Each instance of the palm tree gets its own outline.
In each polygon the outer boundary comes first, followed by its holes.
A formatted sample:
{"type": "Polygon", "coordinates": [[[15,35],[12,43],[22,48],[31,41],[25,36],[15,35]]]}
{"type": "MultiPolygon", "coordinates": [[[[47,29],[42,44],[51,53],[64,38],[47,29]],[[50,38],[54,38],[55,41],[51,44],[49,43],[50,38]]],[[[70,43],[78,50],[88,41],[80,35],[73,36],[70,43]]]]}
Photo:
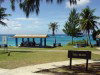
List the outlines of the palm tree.
{"type": "Polygon", "coordinates": [[[74,37],[78,37],[78,35],[77,35],[80,31],[78,27],[79,25],[79,15],[76,11],[76,9],[72,9],[70,13],[70,15],[67,22],[66,23],[63,30],[64,33],[70,36],[72,36],[72,45],[73,43],[73,39],[74,37]]]}
{"type": "Polygon", "coordinates": [[[80,25],[81,31],[82,29],[85,33],[86,31],[87,37],[87,42],[89,39],[89,43],[92,48],[90,37],[90,32],[94,32],[92,31],[98,28],[97,25],[98,22],[95,20],[98,20],[100,18],[94,15],[95,9],[90,9],[88,6],[84,9],[83,9],[80,15],[81,17],[80,21],[80,25]]]}
{"type": "Polygon", "coordinates": [[[55,31],[59,30],[58,29],[58,25],[59,26],[57,22],[54,22],[49,24],[49,28],[52,32],[52,36],[55,36],[55,43],[56,45],[56,40],[55,31]]]}
{"type": "Polygon", "coordinates": [[[5,14],[6,8],[2,8],[1,6],[0,11],[0,24],[4,26],[6,26],[6,23],[2,21],[5,19],[8,19],[5,17],[10,16],[10,14],[6,14],[6,12],[5,14]]]}
{"type": "MultiPolygon", "coordinates": [[[[26,15],[26,17],[29,17],[30,13],[34,12],[38,15],[40,9],[39,9],[41,1],[45,1],[43,0],[10,0],[11,4],[12,11],[13,10],[15,10],[15,3],[16,1],[19,5],[19,6],[23,11],[26,15]]],[[[77,2],[77,0],[69,0],[70,2],[70,4],[76,4],[77,2]]],[[[66,0],[57,0],[55,1],[59,4],[63,2],[64,1],[66,0]]],[[[48,3],[49,1],[49,3],[53,3],[54,0],[44,0],[48,3]]],[[[5,0],[0,0],[0,3],[3,2],[7,1],[5,0]]]]}

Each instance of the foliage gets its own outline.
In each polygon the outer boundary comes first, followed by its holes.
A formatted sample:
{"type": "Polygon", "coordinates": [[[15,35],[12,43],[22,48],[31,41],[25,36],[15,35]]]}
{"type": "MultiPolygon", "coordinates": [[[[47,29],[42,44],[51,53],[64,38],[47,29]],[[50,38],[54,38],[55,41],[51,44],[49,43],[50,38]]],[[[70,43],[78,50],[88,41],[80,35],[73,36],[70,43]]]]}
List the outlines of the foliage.
{"type": "MultiPolygon", "coordinates": [[[[12,11],[13,10],[15,10],[15,2],[17,2],[19,6],[23,11],[24,13],[25,11],[26,17],[29,17],[30,14],[34,12],[38,15],[40,8],[39,10],[41,2],[42,1],[46,1],[48,3],[53,3],[54,0],[10,0],[11,4],[12,11]]],[[[70,2],[70,4],[76,4],[77,2],[77,0],[69,0],[70,2]]],[[[59,4],[63,2],[64,1],[66,0],[57,0],[55,1],[59,4]]],[[[3,2],[7,0],[5,0],[0,0],[0,2],[3,2]]]]}
{"type": "Polygon", "coordinates": [[[86,44],[86,40],[77,40],[79,41],[74,41],[73,44],[71,43],[73,42],[70,42],[66,45],[70,45],[82,44],[86,44]]]}
{"type": "Polygon", "coordinates": [[[70,13],[70,15],[67,22],[66,23],[63,30],[64,33],[70,36],[72,36],[72,40],[73,42],[73,37],[77,37],[77,35],[80,31],[78,27],[79,25],[79,15],[76,11],[76,9],[72,9],[70,13]]]}
{"type": "Polygon", "coordinates": [[[58,26],[60,26],[56,23],[58,22],[54,22],[49,24],[49,29],[52,30],[52,35],[55,36],[55,30],[56,32],[58,30],[58,26]]]}
{"type": "Polygon", "coordinates": [[[52,30],[52,35],[55,36],[55,41],[53,42],[55,42],[54,46],[56,46],[56,40],[55,31],[59,30],[58,29],[58,26],[60,26],[56,23],[58,22],[54,22],[49,24],[49,29],[52,30]]]}
{"type": "Polygon", "coordinates": [[[94,15],[95,9],[90,9],[87,5],[87,7],[83,9],[80,15],[81,16],[80,23],[81,25],[80,26],[82,30],[87,32],[87,33],[91,31],[92,29],[92,31],[96,29],[98,29],[97,24],[99,22],[95,21],[98,20],[100,17],[98,17],[94,15]]]}
{"type": "Polygon", "coordinates": [[[83,9],[80,15],[81,17],[80,22],[80,26],[81,30],[85,31],[87,34],[90,44],[91,46],[90,34],[89,36],[90,32],[91,32],[96,29],[98,29],[97,24],[98,24],[97,20],[100,18],[94,15],[95,9],[90,9],[87,5],[87,7],[83,9]]]}
{"type": "Polygon", "coordinates": [[[0,7],[0,24],[4,26],[6,26],[6,23],[2,21],[5,19],[8,19],[5,17],[10,16],[10,14],[6,14],[6,12],[5,14],[6,8],[4,8],[0,7]]]}

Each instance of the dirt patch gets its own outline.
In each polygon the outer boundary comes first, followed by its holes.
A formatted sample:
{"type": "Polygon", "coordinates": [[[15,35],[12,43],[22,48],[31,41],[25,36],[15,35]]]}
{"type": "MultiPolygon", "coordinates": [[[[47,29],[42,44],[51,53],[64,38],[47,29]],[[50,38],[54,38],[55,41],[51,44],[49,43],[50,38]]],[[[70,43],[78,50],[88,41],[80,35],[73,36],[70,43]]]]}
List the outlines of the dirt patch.
{"type": "Polygon", "coordinates": [[[69,66],[63,66],[58,68],[52,69],[47,69],[35,72],[38,73],[52,75],[100,75],[100,62],[98,63],[93,63],[89,64],[89,68],[87,72],[85,69],[85,64],[77,65],[72,66],[72,69],[69,69],[69,66]]]}

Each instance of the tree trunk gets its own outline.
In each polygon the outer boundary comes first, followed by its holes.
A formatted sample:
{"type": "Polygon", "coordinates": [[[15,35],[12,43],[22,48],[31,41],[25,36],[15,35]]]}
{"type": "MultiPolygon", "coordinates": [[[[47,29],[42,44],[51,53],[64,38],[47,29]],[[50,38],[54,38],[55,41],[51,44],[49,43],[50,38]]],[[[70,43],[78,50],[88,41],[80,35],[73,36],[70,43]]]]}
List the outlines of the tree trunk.
{"type": "Polygon", "coordinates": [[[56,35],[55,37],[55,45],[56,43],[56,35]]]}
{"type": "Polygon", "coordinates": [[[92,47],[91,40],[90,39],[89,30],[88,33],[88,37],[90,46],[92,47]]]}
{"type": "Polygon", "coordinates": [[[89,40],[88,35],[88,33],[86,33],[86,44],[88,47],[89,43],[88,45],[88,38],[89,40]]]}
{"type": "Polygon", "coordinates": [[[72,37],[72,46],[73,44],[73,35],[72,37]]]}
{"type": "Polygon", "coordinates": [[[53,29],[52,34],[54,37],[55,35],[55,33],[53,29]]]}

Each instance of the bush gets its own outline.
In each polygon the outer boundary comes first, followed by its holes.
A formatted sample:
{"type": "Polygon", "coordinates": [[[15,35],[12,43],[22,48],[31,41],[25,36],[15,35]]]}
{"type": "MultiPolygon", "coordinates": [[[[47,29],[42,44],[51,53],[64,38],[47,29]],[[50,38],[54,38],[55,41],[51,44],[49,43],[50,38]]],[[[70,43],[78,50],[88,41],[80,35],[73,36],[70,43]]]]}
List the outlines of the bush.
{"type": "Polygon", "coordinates": [[[70,45],[82,44],[86,44],[86,40],[77,40],[79,41],[74,41],[73,44],[71,43],[73,42],[70,42],[66,45],[70,45]]]}

